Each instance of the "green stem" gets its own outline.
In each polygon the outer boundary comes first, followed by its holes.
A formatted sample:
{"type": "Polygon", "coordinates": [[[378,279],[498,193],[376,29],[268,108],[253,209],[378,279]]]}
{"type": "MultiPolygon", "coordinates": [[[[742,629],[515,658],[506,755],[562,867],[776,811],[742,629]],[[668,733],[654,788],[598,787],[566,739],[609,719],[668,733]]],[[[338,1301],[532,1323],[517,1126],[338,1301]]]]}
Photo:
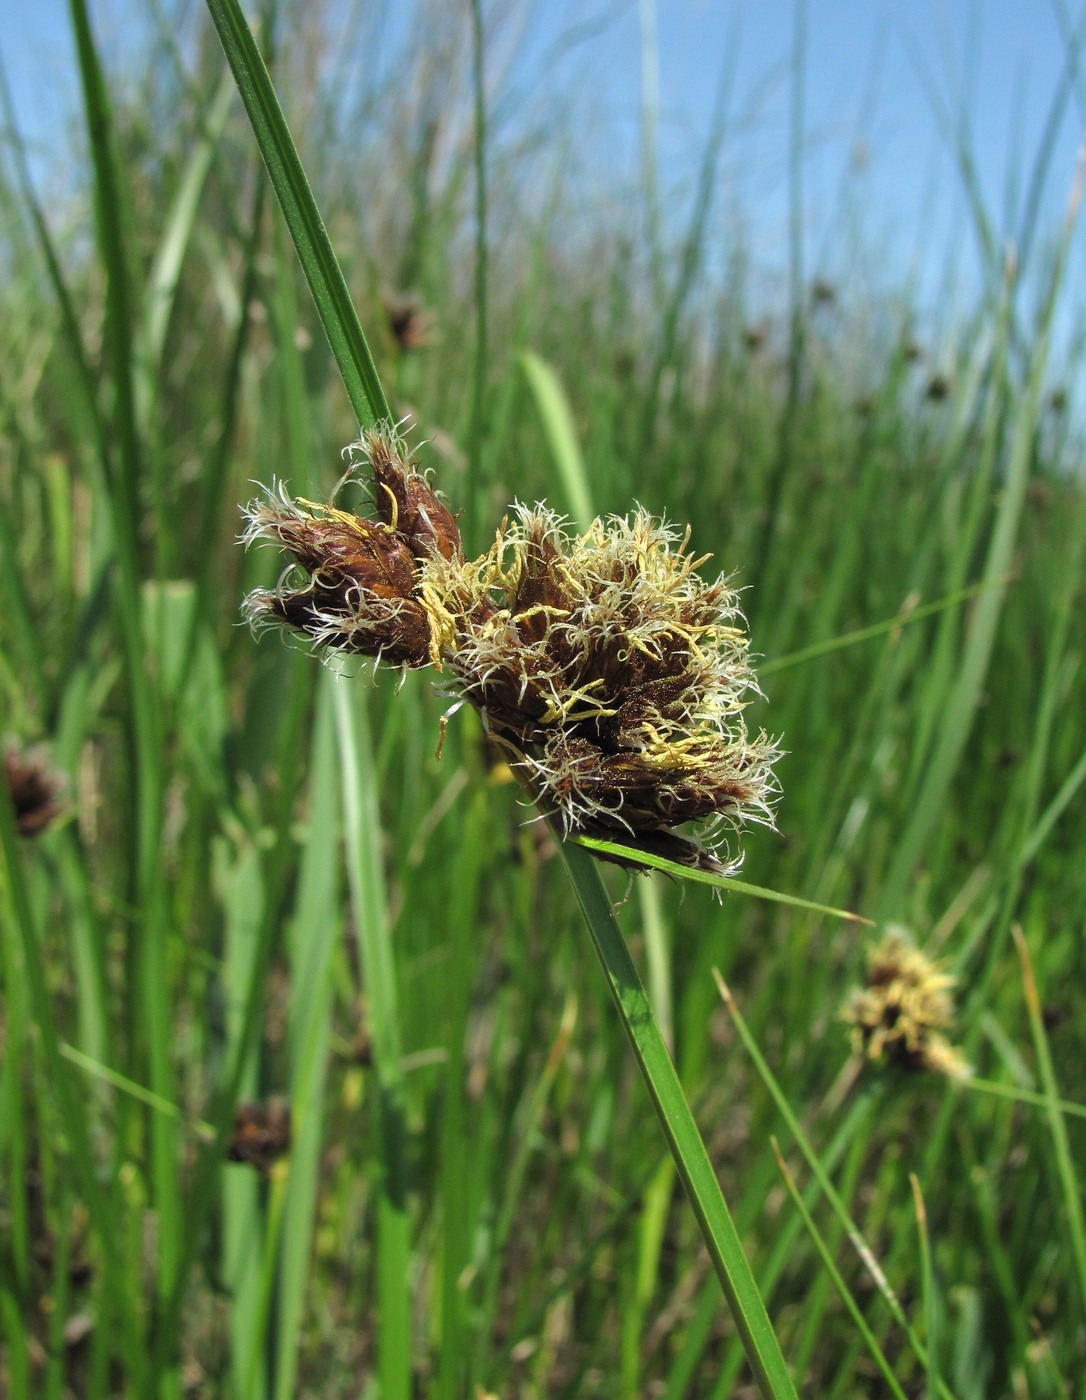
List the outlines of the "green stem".
{"type": "Polygon", "coordinates": [[[488,363],[488,258],[487,239],[486,118],[483,21],[480,0],[471,0],[475,139],[475,281],[476,339],[473,395],[469,444],[466,513],[470,529],[477,516],[480,470],[486,430],[486,398],[488,363]]]}
{"type": "Polygon", "coordinates": [[[393,417],[345,281],[318,210],[302,164],[257,44],[237,0],[207,0],[207,5],[234,76],[335,359],[358,420],[365,428],[393,417]]]}
{"type": "Polygon", "coordinates": [[[562,841],[559,847],[616,1005],[697,1220],[755,1378],[764,1397],[794,1397],[796,1393],[718,1181],[657,1024],[647,996],[611,908],[610,902],[593,858],[579,845],[562,841]]]}

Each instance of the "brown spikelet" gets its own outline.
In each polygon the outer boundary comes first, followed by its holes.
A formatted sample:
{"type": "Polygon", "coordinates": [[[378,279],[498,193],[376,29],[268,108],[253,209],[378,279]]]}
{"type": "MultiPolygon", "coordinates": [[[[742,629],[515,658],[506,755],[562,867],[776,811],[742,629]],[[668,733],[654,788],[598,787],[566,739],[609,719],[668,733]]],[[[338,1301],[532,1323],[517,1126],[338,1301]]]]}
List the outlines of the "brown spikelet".
{"type": "Polygon", "coordinates": [[[275,590],[256,590],[247,597],[244,611],[255,628],[279,621],[311,638],[316,645],[382,659],[394,666],[421,667],[430,661],[432,644],[429,617],[419,598],[419,568],[434,553],[450,559],[462,551],[457,523],[422,475],[413,469],[394,434],[370,433],[360,447],[371,470],[379,520],[368,520],[330,505],[292,499],[281,484],[247,507],[244,541],[271,540],[292,554],[300,567],[300,576],[288,572],[275,590]]]}

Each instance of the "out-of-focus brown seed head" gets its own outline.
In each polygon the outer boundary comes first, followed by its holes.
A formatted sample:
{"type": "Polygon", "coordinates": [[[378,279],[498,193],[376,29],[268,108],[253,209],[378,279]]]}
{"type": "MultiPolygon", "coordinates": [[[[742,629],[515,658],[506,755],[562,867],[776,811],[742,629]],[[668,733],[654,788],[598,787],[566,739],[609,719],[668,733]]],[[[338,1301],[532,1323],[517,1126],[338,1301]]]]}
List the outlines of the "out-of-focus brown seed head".
{"type": "Polygon", "coordinates": [[[928,379],[925,390],[926,398],[932,402],[943,402],[948,398],[951,392],[952,384],[949,374],[936,370],[928,379]]]}
{"type": "Polygon", "coordinates": [[[424,306],[420,298],[415,294],[386,292],[383,296],[383,307],[392,336],[401,352],[408,353],[423,349],[432,344],[434,337],[434,313],[424,306]]]}
{"type": "Polygon", "coordinates": [[[41,753],[20,751],[14,744],[7,744],[4,757],[7,790],[13,808],[18,832],[25,837],[37,836],[46,830],[64,809],[58,797],[63,787],[63,779],[50,767],[41,753]]]}
{"type": "Polygon", "coordinates": [[[285,1098],[276,1096],[264,1101],[245,1102],[238,1104],[235,1110],[233,1132],[227,1146],[226,1155],[228,1161],[253,1166],[261,1175],[267,1175],[275,1162],[289,1153],[291,1144],[291,1110],[289,1102],[285,1098]]]}
{"type": "Polygon", "coordinates": [[[930,1073],[952,1078],[967,1078],[971,1072],[965,1059],[944,1035],[953,1023],[954,1011],[950,993],[956,979],[914,945],[905,930],[891,926],[884,938],[868,952],[866,982],[851,993],[842,1009],[842,1018],[849,1026],[853,1050],[870,1061],[890,1064],[909,1071],[930,1073]]]}

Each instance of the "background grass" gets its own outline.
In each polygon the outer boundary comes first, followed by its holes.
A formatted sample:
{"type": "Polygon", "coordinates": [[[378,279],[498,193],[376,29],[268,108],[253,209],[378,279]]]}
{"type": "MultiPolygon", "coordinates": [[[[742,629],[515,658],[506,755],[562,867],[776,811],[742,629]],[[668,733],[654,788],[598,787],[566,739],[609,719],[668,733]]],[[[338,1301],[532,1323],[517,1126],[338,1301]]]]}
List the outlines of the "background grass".
{"type": "MultiPolygon", "coordinates": [[[[0,1384],[15,1395],[608,1395],[743,1395],[743,1360],[550,842],[490,762],[472,715],[454,718],[440,762],[433,756],[444,702],[424,675],[343,683],[273,637],[256,642],[237,623],[241,593],[276,576],[278,560],[237,550],[237,502],[274,475],[319,498],[339,477],[338,449],[357,432],[209,26],[196,13],[149,31],[137,64],[103,74],[89,16],[72,4],[86,115],[67,203],[42,209],[10,122],[2,182],[0,534],[0,680],[9,735],[44,742],[67,783],[68,817],[40,839],[20,842],[3,808],[0,1115],[0,1384]],[[238,1098],[290,1098],[293,1147],[265,1176],[222,1160],[238,1098]]],[[[712,194],[724,118],[714,124],[688,224],[662,222],[648,177],[643,218],[585,189],[575,170],[576,131],[527,122],[480,153],[472,134],[469,17],[434,5],[417,71],[354,83],[358,111],[343,112],[341,76],[375,31],[334,44],[332,16],[266,15],[263,45],[396,414],[412,413],[423,456],[480,546],[512,498],[586,508],[557,463],[539,392],[541,363],[567,398],[594,509],[626,511],[633,500],[694,526],[694,545],[739,574],[768,699],[750,718],[785,736],[779,833],[748,836],[745,879],[904,924],[959,975],[959,1041],[994,1092],[852,1071],[838,1008],[864,962],[859,930],[779,906],[646,881],[620,913],[803,1395],[891,1395],[790,1200],[772,1153],[775,1134],[818,1229],[905,1395],[1075,1395],[1086,1367],[1086,1269],[1079,1181],[1084,1125],[1059,1105],[1079,1094],[1085,884],[1082,551],[1086,520],[1072,407],[1046,362],[1073,227],[1029,235],[1026,266],[993,265],[951,360],[891,286],[877,304],[807,278],[797,214],[789,307],[755,306],[741,245],[720,263],[712,194]],[[433,313],[433,343],[414,352],[396,345],[381,294],[409,290],[433,313]],[[889,1304],[846,1236],[847,1210],[896,1295],[889,1304]],[[712,968],[725,976],[765,1072],[722,1005],[712,968]],[[833,649],[833,639],[898,618],[865,640],[833,649]]],[[[791,156],[799,209],[802,140],[791,156]]]]}

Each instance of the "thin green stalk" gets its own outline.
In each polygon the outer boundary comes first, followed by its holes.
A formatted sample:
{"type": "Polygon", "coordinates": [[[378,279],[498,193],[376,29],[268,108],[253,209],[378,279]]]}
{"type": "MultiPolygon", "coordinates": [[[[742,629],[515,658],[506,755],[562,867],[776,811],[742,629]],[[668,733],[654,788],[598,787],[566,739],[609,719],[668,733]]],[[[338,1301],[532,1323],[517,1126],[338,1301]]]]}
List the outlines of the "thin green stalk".
{"type": "MultiPolygon", "coordinates": [[[[24,1187],[33,1150],[33,1129],[24,1085],[28,1067],[28,1033],[30,1021],[27,988],[15,940],[0,937],[0,990],[3,996],[5,1052],[0,1070],[0,1177],[10,1185],[6,1193],[7,1222],[0,1260],[0,1323],[6,1342],[5,1353],[10,1359],[9,1383],[14,1395],[29,1397],[28,1314],[31,1285],[32,1250],[29,1194],[24,1187]]],[[[0,881],[0,907],[7,913],[4,885],[0,881]]]]}
{"type": "Polygon", "coordinates": [[[689,1198],[756,1381],[764,1397],[794,1397],[796,1392],[713,1168],[660,1033],[643,986],[616,921],[598,869],[590,855],[575,843],[560,841],[560,852],[579,902],[616,1007],[638,1063],[682,1181],[689,1198]]]}
{"type": "Polygon", "coordinates": [[[1053,1100],[1046,1094],[1038,1093],[1012,1085],[1007,1085],[973,1076],[962,1083],[962,1088],[968,1091],[985,1093],[1038,1107],[1050,1108],[1054,1105],[1059,1112],[1067,1116],[1086,1118],[1086,1106],[1060,1098],[1053,1100]]]}
{"type": "Polygon", "coordinates": [[[1054,1149],[1073,1261],[1083,1308],[1086,1312],[1086,1218],[1083,1210],[1081,1186],[1077,1178],[1065,1120],[1060,1108],[1059,1094],[1037,986],[1027,943],[1021,928],[1016,924],[1012,930],[1020,961],[1024,993],[1039,1073],[1047,1104],[1047,1116],[1054,1149]]]}
{"type": "Polygon", "coordinates": [[[187,1209],[180,1261],[172,1287],[160,1300],[152,1362],[159,1374],[176,1366],[188,1277],[217,1198],[216,1186],[246,1066],[264,1019],[266,974],[279,930],[279,915],[289,873],[285,858],[292,845],[291,831],[294,810],[295,770],[310,698],[309,668],[302,666],[290,668],[290,686],[275,763],[282,776],[264,876],[266,895],[244,1006],[237,1021],[238,1031],[231,1043],[231,1054],[206,1115],[213,1135],[196,1162],[186,1202],[187,1209]]]}
{"type": "Polygon", "coordinates": [[[921,1294],[927,1342],[927,1376],[929,1397],[938,1394],[940,1382],[937,1357],[938,1349],[938,1303],[931,1246],[926,1211],[918,1177],[912,1171],[909,1176],[916,1216],[920,1253],[921,1294]]]}
{"type": "MultiPolygon", "coordinates": [[[[1005,265],[997,319],[990,347],[981,342],[974,357],[974,376],[982,372],[987,401],[981,399],[982,380],[975,377],[961,396],[964,402],[954,423],[943,459],[949,469],[944,472],[941,513],[954,519],[945,529],[954,542],[947,545],[945,576],[952,590],[965,585],[966,574],[982,545],[983,531],[991,513],[992,483],[999,468],[1006,424],[1008,364],[1018,264],[1009,256],[1005,265]],[[980,416],[980,445],[974,456],[971,478],[966,485],[961,468],[967,450],[961,436],[975,412],[980,416]]],[[[948,613],[939,624],[927,665],[926,683],[919,692],[905,807],[914,823],[917,819],[915,802],[930,754],[945,722],[959,677],[962,629],[958,614],[948,613]]],[[[938,536],[931,532],[932,548],[938,536]]]]}
{"type": "MultiPolygon", "coordinates": [[[[681,322],[702,265],[709,224],[709,217],[717,187],[717,170],[727,128],[727,117],[737,64],[741,11],[736,9],[724,45],[724,55],[715,93],[709,129],[698,173],[696,194],[687,231],[683,240],[678,275],[660,315],[660,341],[644,396],[640,438],[643,451],[650,451],[656,435],[661,386],[668,367],[675,363],[680,346],[681,322]]],[[[646,168],[655,171],[655,154],[646,150],[646,168]]],[[[646,101],[645,124],[648,129],[650,119],[646,101]]],[[[649,64],[649,56],[644,54],[642,63],[649,64]]],[[[643,40],[643,51],[649,46],[643,40]]]]}
{"type": "Polygon", "coordinates": [[[345,281],[318,210],[302,164],[257,44],[237,0],[207,0],[208,8],[234,76],[272,184],[281,207],[331,349],[359,424],[365,427],[393,418],[345,281]]]}
{"type": "MultiPolygon", "coordinates": [[[[847,1114],[822,1153],[821,1159],[826,1175],[835,1172],[843,1155],[842,1176],[846,1184],[845,1195],[849,1194],[860,1171],[874,1104],[870,1094],[862,1093],[855,1096],[847,1114]]],[[[802,1228],[802,1220],[796,1215],[778,1231],[768,1257],[759,1269],[758,1282],[763,1298],[770,1304],[794,1254],[797,1239],[802,1228]]],[[[742,1364],[734,1345],[725,1350],[720,1375],[732,1385],[742,1364]]],[[[811,1179],[803,1193],[804,1204],[811,1209],[821,1191],[818,1179],[811,1179]]]]}
{"type": "Polygon", "coordinates": [[[110,455],[103,423],[95,408],[96,398],[95,376],[89,361],[75,305],[65,280],[60,260],[32,180],[26,148],[17,124],[10,89],[2,63],[0,63],[0,105],[6,124],[5,140],[12,156],[23,204],[30,216],[40,254],[60,312],[63,333],[61,343],[71,358],[75,371],[75,383],[81,416],[93,433],[96,452],[105,479],[109,478],[110,455]]]}
{"type": "Polygon", "coordinates": [[[657,305],[663,300],[664,284],[662,265],[661,225],[658,168],[659,90],[659,51],[655,0],[639,0],[639,17],[641,70],[641,162],[647,237],[649,251],[651,284],[657,305]]]}
{"type": "Polygon", "coordinates": [[[308,1282],[319,1182],[328,1045],[331,1031],[332,961],[342,927],[338,896],[341,873],[338,836],[339,802],[333,699],[336,677],[326,671],[318,686],[317,708],[311,736],[309,820],[289,941],[291,992],[289,1032],[292,1146],[285,1195],[274,1348],[274,1400],[289,1400],[298,1393],[298,1354],[308,1282]]]}
{"type": "Polygon", "coordinates": [[[1016,821],[1018,831],[1006,872],[1004,890],[985,964],[979,978],[975,978],[972,999],[976,1005],[984,1005],[988,987],[996,971],[998,956],[1020,895],[1025,869],[1031,857],[1029,835],[1035,826],[1048,764],[1056,716],[1064,685],[1062,679],[1068,664],[1076,665],[1074,658],[1068,656],[1068,636],[1082,580],[1082,565],[1086,542],[1086,521],[1080,521],[1072,537],[1070,547],[1060,560],[1059,578],[1054,588],[1053,621],[1048,631],[1046,656],[1032,742],[1024,774],[1016,821]]]}
{"type": "Polygon", "coordinates": [[[557,469],[571,519],[581,532],[589,528],[594,515],[589,479],[577,435],[571,407],[562,382],[553,366],[532,351],[526,349],[517,358],[538,409],[553,460],[557,469]]]}
{"type": "Polygon", "coordinates": [[[150,437],[158,389],[162,381],[162,359],[167,332],[176,301],[184,261],[196,223],[201,196],[225,127],[236,89],[230,74],[224,70],[211,100],[199,138],[189,156],[175,196],[164,221],[162,234],[147,278],[143,324],[140,331],[139,370],[135,387],[136,414],[144,435],[150,437]]]}
{"type": "Polygon", "coordinates": [[[768,604],[762,588],[772,579],[769,566],[777,546],[781,512],[788,480],[797,466],[796,448],[808,330],[804,286],[804,227],[802,160],[805,114],[805,79],[807,32],[806,0],[794,0],[791,81],[789,161],[789,277],[790,323],[787,392],[779,424],[777,446],[762,507],[763,517],[758,542],[751,554],[751,589],[761,608],[768,604]]]}
{"type": "Polygon", "coordinates": [[[5,1354],[8,1359],[8,1369],[7,1382],[10,1388],[11,1400],[30,1400],[30,1335],[28,1329],[28,1307],[25,1299],[18,1296],[6,1281],[0,1282],[0,1326],[6,1342],[5,1354]]]}
{"type": "Polygon", "coordinates": [[[570,841],[589,851],[616,858],[623,864],[641,866],[648,870],[658,870],[675,878],[707,885],[720,891],[742,893],[764,900],[868,926],[874,926],[873,921],[853,912],[817,903],[740,880],[731,875],[723,875],[684,865],[628,845],[587,836],[574,836],[570,841]]]}
{"type": "MultiPolygon", "coordinates": [[[[512,1116],[514,1149],[504,1174],[501,1197],[492,1230],[483,1300],[479,1313],[484,1321],[494,1318],[497,1311],[504,1253],[516,1219],[517,1208],[521,1202],[529,1165],[536,1149],[536,1141],[541,1121],[550,1101],[556,1078],[563,1064],[578,1015],[577,998],[571,994],[567,996],[546,1061],[537,1081],[527,1089],[512,1116]]],[[[489,1339],[482,1333],[478,1339],[480,1345],[489,1339]]]]}
{"type": "Polygon", "coordinates": [[[1022,847],[1023,867],[1032,862],[1047,839],[1049,834],[1086,780],[1086,751],[1084,751],[1059,789],[1038,820],[1022,847]]]}
{"type": "Polygon", "coordinates": [[[380,1173],[378,1207],[378,1360],[383,1400],[407,1400],[411,1392],[411,1345],[405,1105],[396,982],[380,848],[380,820],[376,791],[376,773],[364,691],[341,684],[335,688],[334,705],[342,771],[342,791],[348,872],[355,928],[367,997],[378,1102],[376,1128],[380,1173]]]}
{"type": "MultiPolygon", "coordinates": [[[[908,1322],[903,1309],[826,1172],[775,1077],[772,1073],[720,973],[714,969],[714,976],[721,996],[751,1060],[830,1205],[878,1287],[895,1320],[903,1330],[911,1348],[922,1365],[928,1366],[927,1351],[908,1322]]],[[[955,1399],[944,1383],[940,1383],[938,1394],[945,1400],[955,1399]]]]}
{"type": "Polygon", "coordinates": [[[983,582],[957,590],[942,598],[887,619],[811,645],[781,657],[760,663],[758,670],[761,678],[900,630],[905,627],[969,601],[988,588],[1003,587],[1009,580],[1002,578],[987,582],[983,582]]]}
{"type": "Polygon", "coordinates": [[[641,1371],[642,1332],[647,1312],[657,1285],[661,1252],[663,1248],[670,1205],[674,1191],[676,1167],[672,1157],[664,1157],[644,1194],[639,1220],[637,1268],[633,1300],[626,1305],[623,1317],[622,1346],[622,1395],[637,1400],[644,1392],[641,1371]]]}
{"type": "MultiPolygon", "coordinates": [[[[230,1369],[232,1392],[240,1400],[256,1400],[264,1388],[249,1372],[249,1360],[260,1323],[259,1301],[261,1290],[260,1254],[264,1223],[258,1182],[252,1169],[235,1166],[223,1171],[221,1186],[222,1212],[222,1272],[234,1303],[229,1316],[230,1369]]],[[[224,921],[222,972],[228,1054],[234,1054],[243,1025],[245,994],[255,979],[265,896],[260,858],[252,843],[245,838],[223,861],[219,876],[223,889],[224,921]]],[[[258,1093],[259,1055],[256,1043],[247,1047],[239,1088],[244,1099],[253,1100],[258,1093]]]]}
{"type": "MultiPolygon", "coordinates": [[[[128,206],[115,145],[115,134],[105,81],[84,0],[70,0],[95,177],[96,228],[101,259],[108,276],[105,335],[114,400],[112,426],[120,441],[119,466],[107,489],[118,575],[114,595],[121,626],[131,718],[128,777],[132,798],[130,897],[141,912],[139,938],[130,940],[129,968],[137,974],[131,982],[133,1020],[145,1026],[152,1092],[167,1100],[174,1098],[166,944],[166,900],[160,847],[164,758],[159,709],[146,662],[140,568],[140,493],[143,453],[136,420],[134,315],[130,261],[123,215],[128,206]]],[[[166,1115],[153,1114],[150,1124],[155,1207],[158,1214],[157,1270],[163,1292],[175,1283],[181,1248],[182,1221],[176,1126],[166,1115]]]]}
{"type": "Polygon", "coordinates": [[[482,456],[486,431],[486,405],[488,370],[488,266],[487,221],[486,144],[487,137],[484,56],[484,33],[481,0],[471,0],[474,120],[475,204],[475,285],[476,338],[471,419],[468,446],[468,466],[465,503],[469,531],[475,518],[479,499],[479,467],[482,456]]]}
{"type": "Polygon", "coordinates": [[[877,1340],[871,1331],[853,1295],[836,1265],[825,1240],[817,1228],[776,1141],[773,1137],[772,1145],[780,1172],[790,1196],[817,1251],[824,1268],[893,1395],[900,1400],[906,1400],[905,1393],[894,1376],[889,1363],[877,1340]]]}
{"type": "MultiPolygon", "coordinates": [[[[796,1374],[806,1375],[819,1341],[824,1335],[833,1287],[832,1277],[823,1270],[806,1291],[802,1325],[798,1342],[794,1352],[794,1367],[796,1374]]],[[[854,1201],[866,1162],[868,1143],[866,1138],[855,1137],[852,1141],[837,1178],[842,1199],[850,1203],[854,1201]]],[[[834,1254],[839,1250],[843,1232],[839,1221],[835,1220],[827,1237],[823,1237],[823,1244],[834,1254]]],[[[812,1197],[812,1208],[818,1197],[817,1182],[811,1182],[816,1189],[812,1197]]],[[[822,1158],[828,1174],[831,1169],[826,1158],[822,1158]]],[[[790,1251],[789,1258],[794,1258],[790,1251]]]]}
{"type": "MultiPolygon", "coordinates": [[[[928,843],[968,738],[989,666],[1005,599],[1004,588],[993,588],[982,595],[967,636],[957,678],[945,708],[945,715],[909,819],[895,845],[894,858],[882,893],[885,907],[893,910],[928,843]]],[[[1037,328],[1036,340],[1023,393],[1015,408],[1006,477],[996,521],[989,541],[983,579],[987,584],[1006,577],[1011,565],[1034,454],[1035,430],[1043,391],[1055,311],[1082,194],[1083,167],[1080,160],[1037,328]]],[[[994,395],[1003,392],[998,384],[991,387],[994,395]]]]}
{"type": "Polygon", "coordinates": [[[120,1334],[129,1379],[137,1393],[150,1394],[145,1385],[146,1370],[139,1330],[139,1307],[129,1291],[129,1275],[121,1259],[115,1201],[99,1180],[83,1099],[64,1060],[47,982],[40,933],[30,905],[11,803],[0,800],[0,850],[4,860],[0,870],[0,896],[10,905],[11,917],[6,926],[16,928],[22,953],[22,973],[28,988],[28,1005],[35,1021],[49,1085],[56,1100],[70,1149],[69,1162],[80,1186],[103,1261],[103,1275],[120,1334]]]}
{"type": "Polygon", "coordinates": [[[463,859],[450,869],[455,873],[446,897],[448,935],[450,940],[449,972],[444,995],[448,1052],[442,1137],[440,1194],[442,1218],[440,1310],[440,1362],[433,1393],[440,1400],[455,1400],[468,1391],[473,1378],[469,1373],[471,1350],[466,1341],[468,1326],[468,1296],[463,1284],[464,1271],[470,1264],[476,1222],[471,1193],[465,1190],[472,1154],[469,1104],[467,1099],[466,1072],[472,987],[476,965],[475,954],[478,942],[480,888],[485,876],[484,794],[477,790],[462,818],[463,859]]]}
{"type": "MultiPolygon", "coordinates": [[[[222,394],[216,418],[218,429],[215,440],[208,452],[202,473],[199,510],[201,546],[194,569],[194,599],[182,654],[181,675],[188,675],[198,645],[202,623],[208,622],[213,595],[216,525],[221,518],[222,502],[240,409],[242,373],[253,320],[244,313],[238,319],[222,381],[222,394]]],[[[243,270],[240,280],[239,305],[244,308],[252,303],[257,287],[257,267],[267,187],[262,180],[254,188],[242,254],[243,270]]]]}
{"type": "MultiPolygon", "coordinates": [[[[59,1047],[62,1056],[90,1076],[123,1092],[139,1102],[177,1121],[181,1120],[181,1112],[176,1104],[163,1098],[145,1087],[85,1054],[72,1045],[61,1043],[59,1047]]],[[[194,1123],[193,1127],[207,1127],[201,1123],[194,1123]]]]}

